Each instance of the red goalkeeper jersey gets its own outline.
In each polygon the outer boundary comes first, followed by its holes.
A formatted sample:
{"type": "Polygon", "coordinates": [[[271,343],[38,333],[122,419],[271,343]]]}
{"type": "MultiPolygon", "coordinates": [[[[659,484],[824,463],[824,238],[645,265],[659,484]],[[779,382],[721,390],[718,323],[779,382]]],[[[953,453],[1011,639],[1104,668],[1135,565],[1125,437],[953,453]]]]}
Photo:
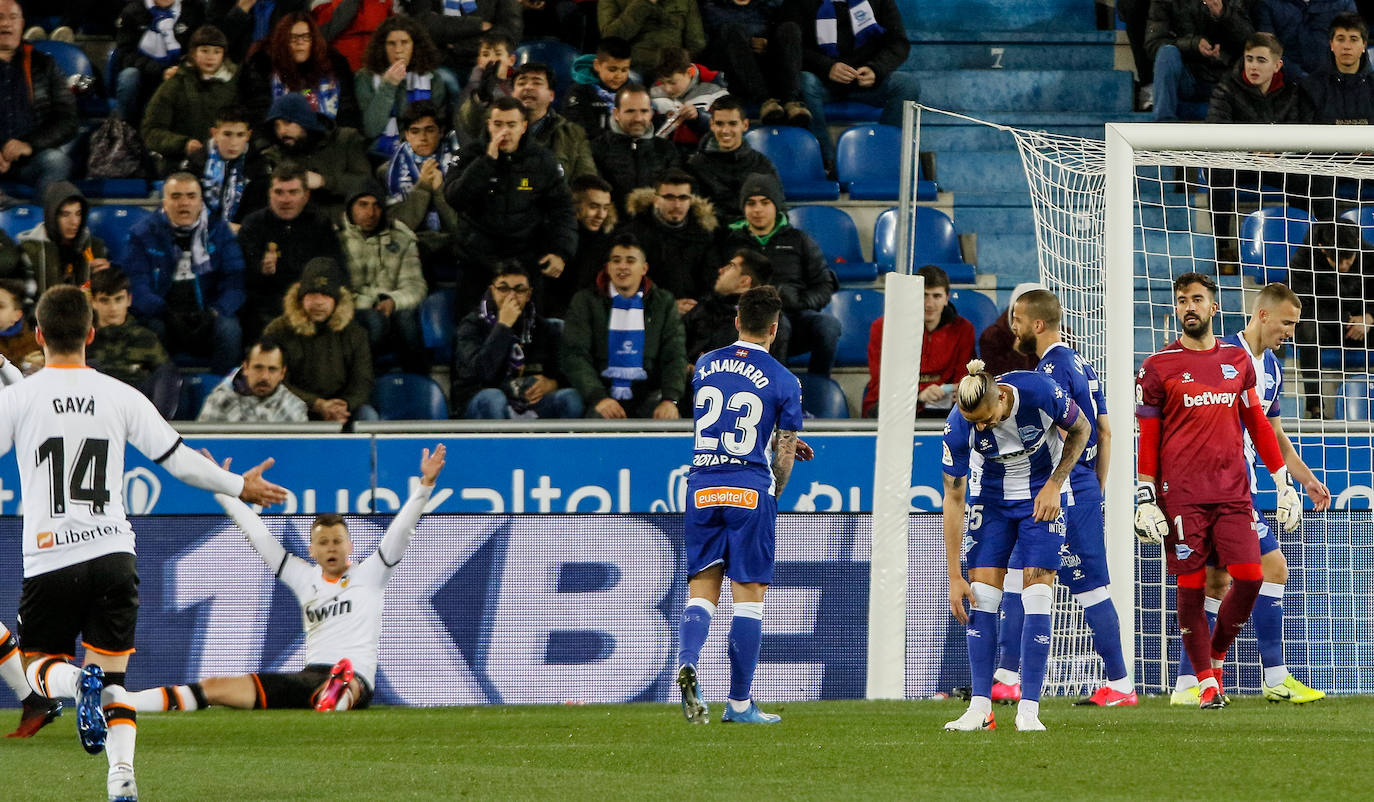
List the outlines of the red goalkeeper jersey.
{"type": "Polygon", "coordinates": [[[1247,403],[1247,393],[1257,385],[1252,360],[1244,349],[1218,339],[1216,347],[1207,351],[1188,350],[1178,340],[1146,359],[1139,372],[1137,383],[1137,415],[1142,418],[1155,417],[1161,419],[1160,468],[1155,480],[1166,509],[1171,505],[1207,505],[1250,500],[1249,477],[1245,454],[1241,405],[1247,403]]]}

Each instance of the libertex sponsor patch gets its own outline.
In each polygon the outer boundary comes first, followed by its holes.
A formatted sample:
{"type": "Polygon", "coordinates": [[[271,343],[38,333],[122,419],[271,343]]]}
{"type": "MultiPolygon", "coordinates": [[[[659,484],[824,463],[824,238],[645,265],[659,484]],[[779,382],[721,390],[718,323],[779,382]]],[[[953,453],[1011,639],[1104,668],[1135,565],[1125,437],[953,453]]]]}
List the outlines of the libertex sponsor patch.
{"type": "Polygon", "coordinates": [[[694,494],[694,503],[697,508],[703,508],[717,506],[725,506],[746,509],[756,509],[758,504],[759,491],[747,488],[731,487],[711,487],[697,490],[694,494]]]}

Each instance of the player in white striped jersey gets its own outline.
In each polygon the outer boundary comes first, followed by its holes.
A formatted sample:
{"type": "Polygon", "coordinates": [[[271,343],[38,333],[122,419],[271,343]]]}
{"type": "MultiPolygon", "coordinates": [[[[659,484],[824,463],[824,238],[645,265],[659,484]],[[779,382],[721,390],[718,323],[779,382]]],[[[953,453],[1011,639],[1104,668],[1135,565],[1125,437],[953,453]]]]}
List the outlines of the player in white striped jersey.
{"type": "Polygon", "coordinates": [[[261,479],[271,459],[240,476],[227,472],[186,446],[149,400],[132,387],[85,366],[85,348],[94,337],[91,306],[81,289],[63,284],[44,293],[37,306],[37,340],[44,350],[46,368],[0,394],[0,454],[15,447],[22,491],[24,578],[19,606],[18,631],[29,683],[37,693],[52,699],[75,698],[78,734],[88,753],[106,751],[110,769],[106,782],[111,800],[136,800],[133,766],[136,718],[122,685],[133,645],[138,601],[134,533],[125,515],[122,499],[125,447],[130,444],[181,480],[195,486],[265,504],[284,502],[286,490],[261,479]],[[72,662],[78,636],[85,648],[85,668],[79,669],[72,662]]]}
{"type": "Polygon", "coordinates": [[[432,452],[423,450],[419,479],[406,502],[391,522],[376,551],[359,565],[350,563],[352,543],[342,516],[331,514],[318,516],[311,529],[310,556],[316,560],[315,566],[287,552],[255,513],[235,498],[215,496],[276,576],[293,591],[300,604],[306,636],[306,667],[295,673],[260,673],[204,679],[197,683],[149,689],[131,695],[137,711],[196,710],[213,704],[243,709],[310,708],[325,711],[367,707],[373,692],[386,587],[412,536],[445,462],[445,446],[439,443],[432,452]]]}
{"type": "MultiPolygon", "coordinates": [[[[1304,462],[1283,429],[1280,406],[1283,384],[1282,363],[1273,351],[1291,338],[1302,311],[1300,298],[1282,283],[1272,283],[1263,288],[1256,299],[1255,311],[1244,330],[1223,339],[1244,348],[1254,365],[1260,402],[1274,431],[1288,472],[1309,493],[1316,511],[1324,511],[1331,503],[1331,493],[1304,462]]],[[[1255,528],[1260,541],[1262,584],[1251,618],[1261,660],[1263,697],[1273,702],[1307,703],[1325,698],[1325,692],[1305,685],[1287,670],[1283,642],[1283,596],[1288,574],[1287,564],[1275,533],[1259,510],[1258,489],[1255,464],[1257,458],[1253,442],[1247,433],[1245,443],[1251,493],[1254,503],[1255,528]]],[[[1225,569],[1209,565],[1207,571],[1205,610],[1209,625],[1214,625],[1222,601],[1232,581],[1225,569]]],[[[1177,705],[1197,705],[1199,691],[1198,680],[1185,650],[1180,660],[1179,673],[1171,703],[1177,705]]],[[[1285,533],[1296,528],[1296,522],[1284,526],[1285,533]]],[[[1278,516],[1285,525],[1290,513],[1286,512],[1278,516]]]]}

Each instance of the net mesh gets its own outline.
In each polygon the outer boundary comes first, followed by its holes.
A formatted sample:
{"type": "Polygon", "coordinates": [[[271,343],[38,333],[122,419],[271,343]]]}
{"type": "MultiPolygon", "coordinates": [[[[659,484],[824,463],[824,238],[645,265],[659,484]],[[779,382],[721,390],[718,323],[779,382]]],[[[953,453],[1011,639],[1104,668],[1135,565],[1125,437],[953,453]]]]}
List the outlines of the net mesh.
{"type": "MultiPolygon", "coordinates": [[[[1113,370],[1132,368],[1178,336],[1172,298],[1172,279],[1193,270],[1217,277],[1221,310],[1212,327],[1220,336],[1242,330],[1255,293],[1266,281],[1289,281],[1305,302],[1295,346],[1282,348],[1285,381],[1280,406],[1298,453],[1331,488],[1336,501],[1328,513],[1311,512],[1300,531],[1279,537],[1290,570],[1285,602],[1285,659],[1292,673],[1313,686],[1338,692],[1367,693],[1374,689],[1374,669],[1370,669],[1374,579],[1374,532],[1368,512],[1370,505],[1370,350],[1364,345],[1365,322],[1374,323],[1374,284],[1362,277],[1362,270],[1374,277],[1374,259],[1362,254],[1374,240],[1374,206],[1360,206],[1359,195],[1374,198],[1374,158],[1358,154],[1263,154],[1205,151],[1141,151],[1135,152],[1133,250],[1135,335],[1131,362],[1106,348],[1103,288],[1106,153],[1103,141],[1012,130],[1020,147],[1035,215],[1041,281],[1060,296],[1070,340],[1105,376],[1113,370]],[[1334,244],[1333,260],[1302,271],[1325,256],[1311,241],[1334,244]]],[[[1172,690],[1179,652],[1173,590],[1156,546],[1137,549],[1136,678],[1147,692],[1172,690]]],[[[1056,637],[1046,692],[1079,693],[1097,684],[1101,674],[1082,615],[1060,589],[1055,618],[1056,637]]],[[[1252,626],[1248,625],[1232,654],[1227,678],[1243,692],[1258,692],[1262,673],[1252,626]]],[[[1261,478],[1260,506],[1272,511],[1275,499],[1261,478]]]]}

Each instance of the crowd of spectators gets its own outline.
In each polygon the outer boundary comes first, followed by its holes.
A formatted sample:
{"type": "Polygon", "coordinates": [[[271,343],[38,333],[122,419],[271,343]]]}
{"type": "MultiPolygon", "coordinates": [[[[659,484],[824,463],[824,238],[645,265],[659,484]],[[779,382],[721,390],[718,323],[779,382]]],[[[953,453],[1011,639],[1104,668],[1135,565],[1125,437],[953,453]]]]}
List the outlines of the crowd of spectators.
{"type": "Polygon", "coordinates": [[[826,376],[834,363],[840,321],[822,311],[838,284],[814,240],[789,225],[777,168],[744,139],[751,119],[814,130],[829,161],[834,150],[820,105],[837,98],[883,106],[885,118],[918,91],[912,76],[895,72],[907,54],[907,37],[893,0],[785,3],[778,0],[608,0],[533,4],[509,0],[131,0],[108,19],[115,47],[107,82],[112,117],[128,123],[153,156],[143,178],[160,181],[160,207],[131,226],[115,252],[89,230],[90,203],[68,179],[80,174],[68,155],[82,121],[65,76],[31,39],[71,39],[69,30],[28,29],[16,0],[0,2],[0,181],[32,186],[43,218],[14,242],[0,238],[0,333],[21,365],[36,350],[22,341],[27,311],[45,287],[68,282],[90,289],[101,313],[93,361],[174,411],[178,364],[221,375],[201,417],[234,421],[367,419],[374,374],[394,369],[424,373],[433,367],[421,330],[421,307],[438,290],[454,298],[450,404],[454,417],[676,417],[694,356],[732,336],[734,300],[751,285],[778,285],[787,309],[775,355],[809,354],[809,370],[826,376]],[[517,62],[516,47],[531,32],[562,37],[582,51],[565,86],[550,64],[517,62]]]}

